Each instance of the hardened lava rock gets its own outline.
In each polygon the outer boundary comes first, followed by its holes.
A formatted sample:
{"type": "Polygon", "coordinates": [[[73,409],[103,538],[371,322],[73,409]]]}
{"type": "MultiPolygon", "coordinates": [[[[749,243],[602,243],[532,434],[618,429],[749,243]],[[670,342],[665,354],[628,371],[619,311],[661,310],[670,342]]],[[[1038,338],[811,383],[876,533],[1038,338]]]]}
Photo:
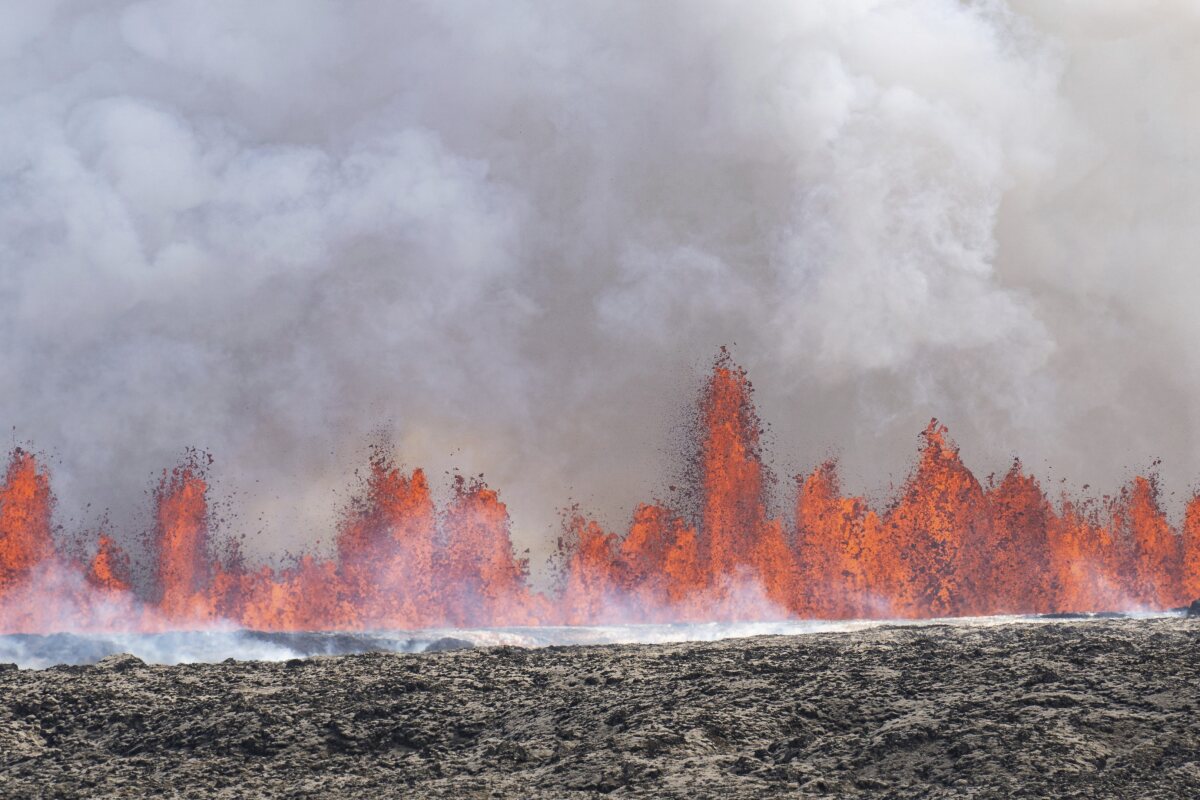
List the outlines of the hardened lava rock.
{"type": "Polygon", "coordinates": [[[107,657],[97,664],[34,670],[0,669],[0,797],[310,797],[580,798],[949,797],[1175,798],[1200,796],[1200,626],[1182,618],[1103,619],[967,626],[888,627],[850,632],[661,645],[466,649],[415,655],[368,654],[286,661],[154,666],[128,656],[107,657]]]}

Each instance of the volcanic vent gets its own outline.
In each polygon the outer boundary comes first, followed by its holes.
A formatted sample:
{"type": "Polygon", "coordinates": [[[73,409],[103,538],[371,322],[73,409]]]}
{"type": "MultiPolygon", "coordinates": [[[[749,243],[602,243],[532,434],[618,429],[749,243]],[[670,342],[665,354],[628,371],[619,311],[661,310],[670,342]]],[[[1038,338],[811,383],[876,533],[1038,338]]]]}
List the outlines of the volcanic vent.
{"type": "Polygon", "coordinates": [[[686,508],[651,502],[637,507],[625,535],[606,530],[580,512],[569,514],[554,562],[559,578],[547,593],[531,589],[528,563],[512,550],[508,512],[497,491],[478,480],[455,479],[448,502],[438,508],[423,470],[404,471],[381,453],[371,460],[364,493],[344,511],[333,557],[302,556],[283,569],[253,568],[232,548],[218,546],[209,512],[208,461],[195,453],[164,475],[154,494],[153,568],[137,581],[114,535],[99,534],[91,560],[75,559],[55,545],[51,477],[35,455],[21,448],[12,452],[0,491],[0,633],[155,631],[201,628],[220,623],[267,631],[346,630],[803,618],[899,618],[1175,607],[1200,594],[1200,496],[1191,499],[1181,526],[1173,528],[1160,507],[1155,480],[1138,476],[1116,496],[1094,504],[1063,497],[1056,506],[1018,461],[1002,479],[981,484],[964,465],[945,428],[933,420],[923,433],[918,462],[898,496],[882,507],[842,492],[835,463],[824,463],[796,479],[792,523],[770,515],[761,431],[747,374],[722,350],[700,394],[686,508]]]}

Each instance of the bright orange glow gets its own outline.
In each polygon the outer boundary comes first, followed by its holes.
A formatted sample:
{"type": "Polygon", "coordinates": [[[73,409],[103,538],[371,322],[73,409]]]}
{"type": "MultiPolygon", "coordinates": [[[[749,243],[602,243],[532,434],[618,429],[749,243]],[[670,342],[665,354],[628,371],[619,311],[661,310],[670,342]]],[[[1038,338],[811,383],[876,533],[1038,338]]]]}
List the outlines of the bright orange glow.
{"type": "Polygon", "coordinates": [[[701,563],[697,532],[680,518],[665,508],[655,505],[641,505],[635,510],[629,532],[620,544],[620,555],[626,574],[625,586],[630,595],[630,606],[640,611],[640,621],[663,621],[667,618],[690,620],[702,618],[705,592],[710,581],[701,563]]]}
{"type": "Polygon", "coordinates": [[[90,563],[85,576],[89,584],[106,593],[117,594],[128,592],[131,588],[129,560],[111,538],[101,533],[99,538],[97,551],[90,563]]]}
{"type": "Polygon", "coordinates": [[[1023,473],[1020,462],[1015,462],[1004,478],[987,492],[992,518],[992,539],[985,549],[991,565],[988,596],[993,610],[1004,613],[1028,613],[1057,608],[1051,574],[1045,566],[1051,562],[1050,528],[1054,515],[1052,507],[1035,479],[1023,473]]]}
{"type": "Polygon", "coordinates": [[[51,531],[52,498],[46,473],[40,470],[33,455],[19,448],[12,453],[3,484],[0,488],[0,596],[20,584],[36,566],[50,559],[54,553],[51,531]]]}
{"type": "Polygon", "coordinates": [[[1180,600],[1200,598],[1200,493],[1192,498],[1187,507],[1183,524],[1182,547],[1181,591],[1180,600]]]}
{"type": "Polygon", "coordinates": [[[357,624],[372,627],[418,627],[440,621],[429,614],[433,590],[432,577],[436,530],[436,512],[423,471],[417,469],[408,477],[384,458],[375,458],[372,463],[365,502],[350,511],[342,526],[337,542],[340,589],[351,610],[357,611],[357,624]]]}
{"type": "Polygon", "coordinates": [[[861,498],[843,496],[840,491],[836,464],[827,462],[799,481],[795,513],[797,557],[801,572],[795,606],[800,615],[822,618],[857,618],[875,616],[879,610],[871,599],[887,591],[891,576],[882,566],[883,543],[879,519],[861,498]]]}
{"type": "Polygon", "coordinates": [[[507,509],[496,492],[480,482],[468,482],[458,475],[454,487],[454,497],[442,520],[442,541],[435,566],[438,578],[439,598],[446,622],[454,625],[529,624],[538,622],[535,604],[526,583],[528,561],[516,559],[512,549],[507,509]]]}
{"type": "Polygon", "coordinates": [[[565,523],[566,533],[559,545],[566,560],[561,600],[559,606],[564,622],[571,624],[585,624],[604,618],[608,605],[618,597],[624,583],[623,564],[619,561],[617,552],[618,540],[614,534],[607,533],[595,522],[574,513],[565,523]]]}
{"type": "Polygon", "coordinates": [[[886,544],[882,568],[890,578],[892,613],[902,617],[943,616],[980,613],[981,595],[987,593],[986,550],[991,531],[991,521],[982,487],[965,467],[946,436],[947,431],[934,420],[925,431],[918,468],[905,487],[901,499],[885,518],[886,544]]]}
{"type": "Polygon", "coordinates": [[[1117,546],[1121,552],[1119,574],[1128,594],[1151,606],[1161,607],[1180,598],[1182,573],[1180,537],[1171,528],[1158,503],[1158,491],[1154,481],[1138,476],[1122,493],[1113,512],[1113,527],[1120,539],[1117,546]]]}
{"type": "Polygon", "coordinates": [[[140,586],[115,538],[102,534],[87,565],[72,565],[57,555],[52,534],[54,502],[48,475],[26,450],[13,451],[0,491],[0,631],[160,630],[230,623],[259,630],[400,629],[420,627],[685,621],[720,619],[911,617],[1177,607],[1200,595],[1200,495],[1192,499],[1177,530],[1163,513],[1155,480],[1137,476],[1119,494],[1100,503],[1061,497],[1056,506],[1017,461],[1001,480],[981,485],[963,463],[945,428],[934,421],[922,432],[919,459],[897,498],[878,507],[841,489],[835,463],[825,463],[797,479],[787,522],[772,511],[773,480],[761,454],[762,429],[746,374],[722,350],[699,396],[686,510],[661,503],[638,505],[624,535],[608,531],[575,508],[567,514],[556,558],[558,579],[547,593],[530,588],[528,561],[514,552],[507,508],[497,491],[477,479],[454,478],[448,501],[439,509],[423,470],[403,471],[382,455],[372,458],[361,495],[343,511],[331,556],[304,555],[281,569],[247,566],[236,549],[223,549],[210,520],[207,465],[194,455],[163,477],[155,493],[151,585],[140,586]]]}
{"type": "Polygon", "coordinates": [[[186,621],[212,619],[215,609],[215,597],[208,591],[213,573],[213,564],[208,548],[207,485],[195,464],[186,463],[164,476],[156,492],[156,539],[158,546],[159,609],[168,619],[186,621]]]}

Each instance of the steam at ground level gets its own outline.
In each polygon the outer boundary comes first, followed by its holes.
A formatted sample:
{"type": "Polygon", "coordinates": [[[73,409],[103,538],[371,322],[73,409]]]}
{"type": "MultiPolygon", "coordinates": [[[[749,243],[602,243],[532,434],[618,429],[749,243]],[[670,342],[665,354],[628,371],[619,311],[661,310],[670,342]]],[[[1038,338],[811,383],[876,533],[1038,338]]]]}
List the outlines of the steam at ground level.
{"type": "Polygon", "coordinates": [[[1180,617],[1180,613],[1146,614],[1105,613],[1092,615],[963,617],[926,620],[793,620],[625,625],[431,629],[420,631],[323,632],[271,632],[216,628],[205,630],[147,633],[71,634],[0,634],[0,663],[14,663],[20,668],[39,669],[61,664],[81,666],[124,654],[149,664],[215,663],[227,660],[280,661],[302,658],[373,653],[431,653],[476,647],[538,647],[622,644],[660,644],[766,636],[863,631],[882,626],[988,626],[1012,624],[1053,624],[1066,618],[1076,622],[1123,618],[1153,618],[1180,617]]]}

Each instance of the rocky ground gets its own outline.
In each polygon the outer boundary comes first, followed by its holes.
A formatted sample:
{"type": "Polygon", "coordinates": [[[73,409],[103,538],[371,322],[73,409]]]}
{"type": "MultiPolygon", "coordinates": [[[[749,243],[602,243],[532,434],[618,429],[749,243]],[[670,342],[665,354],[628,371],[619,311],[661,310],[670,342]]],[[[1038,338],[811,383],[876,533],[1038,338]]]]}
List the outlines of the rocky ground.
{"type": "Polygon", "coordinates": [[[855,632],[666,645],[470,649],[422,655],[359,655],[291,661],[151,667],[129,657],[110,657],[96,666],[0,671],[0,797],[591,797],[599,795],[661,797],[1200,797],[1200,620],[1154,619],[963,627],[886,628],[855,632]]]}

